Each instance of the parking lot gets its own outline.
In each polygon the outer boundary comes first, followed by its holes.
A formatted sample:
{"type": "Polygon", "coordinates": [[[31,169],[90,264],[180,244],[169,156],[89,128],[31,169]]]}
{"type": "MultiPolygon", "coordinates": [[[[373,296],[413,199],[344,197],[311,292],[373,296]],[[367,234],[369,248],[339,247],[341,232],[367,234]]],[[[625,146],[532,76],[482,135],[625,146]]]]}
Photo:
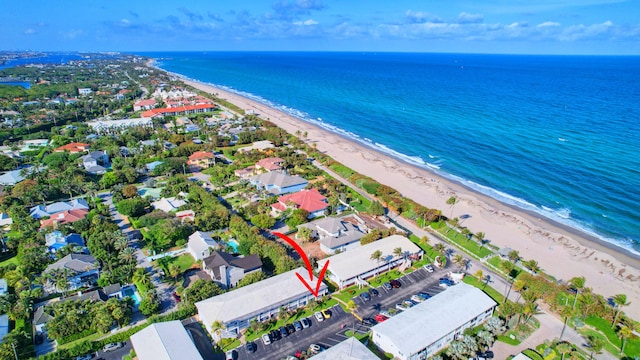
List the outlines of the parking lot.
{"type": "MultiPolygon", "coordinates": [[[[236,359],[282,359],[294,354],[299,350],[307,350],[311,344],[317,344],[327,347],[333,346],[348,338],[345,334],[349,329],[361,334],[369,332],[369,326],[363,324],[356,318],[349,313],[345,313],[340,306],[336,305],[330,309],[332,313],[332,318],[319,322],[312,316],[308,317],[312,324],[309,328],[295,332],[289,336],[273,342],[269,345],[264,345],[259,338],[254,341],[257,346],[256,352],[248,353],[243,345],[235,350],[236,359]]],[[[377,288],[379,296],[374,296],[368,302],[355,295],[354,300],[358,306],[358,314],[362,317],[373,317],[381,310],[387,310],[391,308],[421,291],[427,292],[432,296],[446,289],[438,285],[439,279],[445,275],[445,271],[436,269],[435,273],[428,273],[425,269],[421,268],[398,279],[403,286],[387,290],[382,286],[377,288]]]]}

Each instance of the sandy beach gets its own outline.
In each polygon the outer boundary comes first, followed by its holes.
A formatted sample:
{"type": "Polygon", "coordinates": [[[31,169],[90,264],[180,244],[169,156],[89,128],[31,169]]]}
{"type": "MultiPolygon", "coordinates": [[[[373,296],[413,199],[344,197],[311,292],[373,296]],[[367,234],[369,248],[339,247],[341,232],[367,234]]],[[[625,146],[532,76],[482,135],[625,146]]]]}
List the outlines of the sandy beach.
{"type": "Polygon", "coordinates": [[[185,80],[187,84],[226,100],[245,110],[251,110],[293,134],[299,131],[307,134],[306,142],[315,144],[318,150],[360,173],[370,176],[381,183],[393,187],[405,196],[411,198],[427,207],[441,209],[445,215],[449,216],[451,211],[445,200],[455,195],[459,202],[452,208],[453,216],[470,215],[460,223],[474,232],[484,232],[487,240],[499,247],[509,247],[519,252],[524,260],[536,259],[544,271],[563,281],[576,276],[583,276],[587,279],[586,286],[607,297],[622,293],[626,294],[632,305],[624,308],[625,312],[636,320],[640,318],[640,261],[636,256],[614,246],[562,225],[506,205],[428,171],[403,162],[258,102],[206,84],[185,80]]]}

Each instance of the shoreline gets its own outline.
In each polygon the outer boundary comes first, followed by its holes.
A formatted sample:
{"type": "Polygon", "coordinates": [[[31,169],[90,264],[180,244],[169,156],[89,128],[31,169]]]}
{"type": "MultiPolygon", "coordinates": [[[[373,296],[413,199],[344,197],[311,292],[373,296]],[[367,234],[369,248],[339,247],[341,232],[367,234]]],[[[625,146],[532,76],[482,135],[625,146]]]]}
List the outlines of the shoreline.
{"type": "MultiPolygon", "coordinates": [[[[587,280],[586,286],[607,297],[620,293],[626,294],[632,302],[640,300],[640,257],[630,251],[569,226],[545,217],[533,211],[519,208],[515,205],[507,204],[475,190],[459,182],[445,178],[432,171],[411,164],[354,140],[254,100],[209,84],[188,78],[180,74],[170,73],[191,86],[224,99],[245,110],[252,110],[293,135],[298,131],[307,132],[306,142],[315,144],[318,150],[357,172],[373,178],[383,184],[393,187],[403,195],[427,207],[441,209],[445,215],[459,216],[463,214],[472,215],[467,219],[461,220],[460,224],[468,227],[473,232],[483,231],[487,240],[499,247],[509,247],[518,251],[523,259],[536,260],[544,271],[560,280],[566,281],[575,276],[584,276],[587,280]],[[454,194],[459,202],[451,209],[446,203],[446,199],[454,194]]],[[[624,310],[631,318],[640,319],[640,309],[630,307],[624,310]]],[[[154,66],[152,60],[147,65],[154,66]]]]}

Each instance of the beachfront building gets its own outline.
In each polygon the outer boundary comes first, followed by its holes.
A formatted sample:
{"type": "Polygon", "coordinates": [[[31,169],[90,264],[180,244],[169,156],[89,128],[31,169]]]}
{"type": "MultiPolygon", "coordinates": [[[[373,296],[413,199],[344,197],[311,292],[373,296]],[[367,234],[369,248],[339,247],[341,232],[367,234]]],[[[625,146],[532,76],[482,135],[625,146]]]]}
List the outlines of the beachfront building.
{"type": "Polygon", "coordinates": [[[130,119],[108,120],[98,120],[87,122],[88,125],[96,131],[108,131],[120,130],[134,127],[152,127],[153,125],[152,119],[148,118],[128,118],[130,119]]]}
{"type": "Polygon", "coordinates": [[[299,191],[305,188],[308,183],[308,181],[298,175],[292,176],[284,173],[273,171],[249,177],[249,182],[259,190],[263,190],[274,195],[278,195],[291,193],[299,191]]]}
{"type": "Polygon", "coordinates": [[[197,231],[189,236],[187,244],[187,251],[193,256],[195,260],[202,260],[207,257],[210,256],[213,250],[221,248],[220,247],[219,243],[211,237],[211,232],[205,232],[197,231]]]}
{"type": "Polygon", "coordinates": [[[477,326],[492,316],[497,303],[479,289],[464,283],[460,283],[405,311],[387,320],[372,327],[372,341],[385,352],[393,354],[394,358],[405,360],[412,360],[425,359],[432,356],[450,344],[457,336],[462,335],[465,329],[477,326]]]}
{"type": "Polygon", "coordinates": [[[326,197],[319,193],[318,189],[312,188],[314,189],[304,189],[297,192],[285,195],[279,197],[277,202],[271,205],[273,214],[276,217],[288,209],[301,209],[305,210],[309,213],[308,218],[309,219],[325,215],[325,212],[328,207],[328,202],[326,197]]]}
{"type": "Polygon", "coordinates": [[[379,357],[374,354],[362,343],[354,337],[351,337],[309,358],[315,360],[379,360],[379,357]]]}
{"type": "Polygon", "coordinates": [[[392,235],[390,236],[368,244],[352,248],[348,251],[318,261],[318,269],[322,269],[327,261],[329,261],[328,270],[328,277],[342,289],[354,284],[365,284],[366,279],[396,267],[404,269],[411,265],[412,261],[421,259],[424,251],[405,237],[398,235],[392,235]],[[370,258],[375,251],[380,251],[382,255],[380,260],[370,258]],[[399,255],[394,254],[396,248],[401,248],[402,253],[399,255]]]}
{"type": "MultiPolygon", "coordinates": [[[[219,339],[223,337],[236,337],[240,331],[248,327],[251,320],[266,321],[276,316],[282,307],[286,310],[291,310],[304,306],[311,300],[315,298],[295,274],[298,273],[304,276],[309,276],[306,268],[298,268],[288,272],[218,295],[195,304],[201,321],[214,338],[219,339]],[[212,328],[215,321],[220,321],[224,326],[224,330],[212,328]]],[[[328,293],[328,287],[322,282],[318,293],[320,297],[328,293]]]]}
{"type": "Polygon", "coordinates": [[[134,334],[130,338],[132,345],[139,360],[180,360],[184,359],[197,360],[202,360],[203,358],[196,348],[192,338],[179,320],[164,322],[154,323],[134,334]]]}
{"type": "Polygon", "coordinates": [[[213,251],[210,256],[203,259],[202,263],[203,269],[211,278],[215,282],[223,288],[228,289],[237,285],[239,281],[243,279],[247,275],[251,273],[261,271],[263,265],[258,255],[253,254],[248,256],[239,256],[235,257],[231,254],[219,251],[213,251]]]}
{"type": "Polygon", "coordinates": [[[142,113],[141,116],[144,118],[148,118],[169,116],[173,116],[193,114],[209,112],[216,110],[216,105],[212,104],[200,104],[196,105],[181,106],[169,108],[158,108],[149,110],[142,113]]]}
{"type": "MultiPolygon", "coordinates": [[[[360,247],[359,240],[366,234],[366,230],[361,229],[357,224],[340,217],[328,217],[309,223],[299,225],[298,228],[303,227],[309,228],[312,232],[312,238],[317,239],[320,244],[320,249],[326,254],[332,255],[338,252],[343,252],[355,247],[360,247]]],[[[355,216],[350,214],[349,219],[355,216]]]]}

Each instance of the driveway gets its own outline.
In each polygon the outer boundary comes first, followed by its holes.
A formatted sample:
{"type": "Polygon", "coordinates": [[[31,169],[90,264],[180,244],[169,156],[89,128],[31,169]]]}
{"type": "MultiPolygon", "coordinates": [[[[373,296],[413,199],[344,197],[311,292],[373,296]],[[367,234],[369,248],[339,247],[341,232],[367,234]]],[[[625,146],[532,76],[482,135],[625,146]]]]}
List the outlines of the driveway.
{"type": "Polygon", "coordinates": [[[203,328],[200,323],[193,318],[189,318],[182,321],[182,323],[187,331],[194,342],[199,352],[204,360],[215,360],[218,358],[222,358],[219,354],[217,357],[213,350],[213,347],[210,339],[203,328]]]}

